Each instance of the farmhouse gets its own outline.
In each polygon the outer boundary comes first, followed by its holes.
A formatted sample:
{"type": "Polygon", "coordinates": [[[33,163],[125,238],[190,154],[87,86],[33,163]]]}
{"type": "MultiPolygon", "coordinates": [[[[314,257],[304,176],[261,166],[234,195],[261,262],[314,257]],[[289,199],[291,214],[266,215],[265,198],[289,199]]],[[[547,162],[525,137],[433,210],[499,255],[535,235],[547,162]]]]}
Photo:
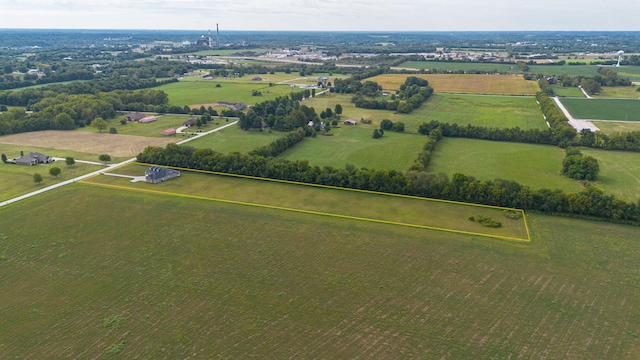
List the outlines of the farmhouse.
{"type": "Polygon", "coordinates": [[[245,103],[241,103],[219,102],[218,105],[220,106],[224,106],[229,108],[232,110],[237,111],[241,111],[247,108],[248,107],[245,103]]]}
{"type": "Polygon", "coordinates": [[[148,117],[144,117],[138,120],[139,123],[146,123],[153,122],[157,120],[157,116],[146,116],[148,117]]]}
{"type": "Polygon", "coordinates": [[[356,121],[351,119],[348,119],[343,122],[344,125],[356,125],[356,121]]]}
{"type": "Polygon", "coordinates": [[[168,136],[175,135],[176,133],[176,129],[172,128],[168,128],[170,129],[163,130],[160,135],[163,136],[168,136]]]}
{"type": "Polygon", "coordinates": [[[50,157],[46,155],[36,152],[32,152],[28,154],[19,158],[14,159],[14,162],[19,165],[32,166],[34,165],[50,163],[55,161],[50,157]]]}
{"type": "Polygon", "coordinates": [[[195,118],[190,118],[190,119],[184,122],[183,125],[183,126],[187,127],[191,127],[196,125],[197,121],[195,118]]]}
{"type": "Polygon", "coordinates": [[[143,118],[145,117],[145,115],[137,113],[130,113],[124,116],[127,121],[138,121],[143,118]]]}
{"type": "Polygon", "coordinates": [[[145,173],[145,181],[149,183],[156,184],[180,176],[180,172],[176,170],[171,169],[157,166],[151,166],[145,173]]]}

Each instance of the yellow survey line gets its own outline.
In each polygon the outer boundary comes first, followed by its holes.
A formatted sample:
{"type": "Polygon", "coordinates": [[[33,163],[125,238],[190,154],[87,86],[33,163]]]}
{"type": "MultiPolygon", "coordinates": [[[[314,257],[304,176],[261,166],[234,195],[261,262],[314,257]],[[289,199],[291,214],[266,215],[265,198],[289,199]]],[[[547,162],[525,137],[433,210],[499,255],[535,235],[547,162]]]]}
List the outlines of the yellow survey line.
{"type": "Polygon", "coordinates": [[[528,221],[527,223],[526,215],[524,210],[521,210],[522,212],[524,222],[525,226],[525,229],[527,234],[528,242],[531,242],[531,238],[530,233],[528,226],[528,221]]]}
{"type": "Polygon", "coordinates": [[[82,183],[96,186],[149,193],[153,194],[174,196],[192,199],[204,200],[232,204],[272,209],[324,216],[377,223],[432,230],[461,234],[493,238],[512,241],[527,242],[527,239],[516,238],[504,236],[470,232],[459,230],[448,229],[422,225],[404,223],[360,217],[321,212],[317,211],[289,208],[277,206],[245,202],[200,196],[175,193],[121,186],[115,185],[95,183],[84,180],[80,182],[82,183]]]}

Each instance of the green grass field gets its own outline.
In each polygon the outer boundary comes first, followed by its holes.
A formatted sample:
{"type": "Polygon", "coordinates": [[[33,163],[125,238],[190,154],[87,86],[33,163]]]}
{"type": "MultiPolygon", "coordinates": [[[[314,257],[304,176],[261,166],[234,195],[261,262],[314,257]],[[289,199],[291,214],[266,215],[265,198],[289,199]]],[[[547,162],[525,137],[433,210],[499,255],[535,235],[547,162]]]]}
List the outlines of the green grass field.
{"type": "Polygon", "coordinates": [[[545,188],[552,189],[559,189],[569,192],[576,192],[581,190],[581,185],[576,181],[560,175],[562,161],[565,155],[563,149],[557,147],[531,144],[509,143],[470,139],[444,138],[438,144],[428,168],[429,172],[446,174],[450,176],[457,173],[473,176],[481,180],[488,180],[501,179],[512,180],[535,189],[545,188]]]}
{"type": "MultiPolygon", "coordinates": [[[[529,240],[523,219],[514,220],[506,218],[502,209],[457,204],[428,200],[359,192],[355,191],[321,188],[311,186],[207,174],[185,171],[181,171],[181,176],[177,179],[159,184],[150,184],[143,182],[132,183],[126,178],[106,176],[98,176],[86,181],[90,184],[102,184],[122,187],[138,190],[151,191],[232,201],[331,214],[445,229],[517,239],[524,241],[529,240]],[[501,228],[488,228],[467,219],[480,215],[490,217],[502,223],[501,228]]],[[[143,175],[148,166],[135,164],[112,171],[118,174],[143,175]]]]}
{"type": "Polygon", "coordinates": [[[261,84],[266,87],[270,83],[276,84],[280,82],[284,82],[298,84],[317,84],[318,77],[323,76],[329,77],[331,82],[334,82],[336,78],[344,78],[348,76],[344,75],[337,75],[326,73],[314,73],[313,75],[305,76],[300,76],[298,72],[293,72],[289,74],[282,72],[277,72],[273,74],[248,74],[241,77],[216,77],[212,80],[205,80],[201,77],[209,72],[204,70],[192,72],[193,76],[182,77],[180,81],[191,82],[197,82],[232,83],[261,84]],[[259,77],[263,80],[251,80],[255,77],[259,77]]]}
{"type": "Polygon", "coordinates": [[[333,107],[338,103],[343,106],[343,119],[352,119],[359,120],[363,118],[373,120],[373,126],[378,126],[382,119],[387,118],[393,121],[401,121],[405,123],[407,131],[417,131],[419,124],[433,120],[437,120],[441,122],[457,123],[462,125],[473,124],[471,125],[504,128],[519,127],[523,129],[543,129],[547,127],[541,112],[534,98],[520,97],[435,94],[420,107],[409,114],[397,114],[391,111],[363,109],[357,108],[350,102],[350,96],[334,94],[321,96],[303,101],[305,105],[314,107],[319,111],[328,107],[333,107]]]}
{"type": "Polygon", "coordinates": [[[76,184],[0,210],[3,223],[20,225],[25,218],[38,219],[38,226],[4,226],[0,232],[0,275],[4,285],[0,301],[0,346],[5,358],[99,358],[186,358],[218,356],[228,358],[557,358],[634,358],[640,351],[637,335],[640,331],[640,275],[634,265],[640,260],[640,228],[635,227],[535,215],[529,215],[534,242],[523,244],[439,232],[255,208],[76,184]]]}
{"type": "Polygon", "coordinates": [[[420,135],[396,133],[391,131],[386,131],[383,137],[379,139],[372,139],[372,130],[358,125],[354,127],[343,125],[340,129],[332,129],[333,136],[318,136],[314,138],[307,138],[300,143],[284,152],[279,157],[290,160],[307,159],[311,165],[338,167],[342,168],[348,163],[360,168],[396,170],[404,172],[412,165],[427,139],[420,135]]]}
{"type": "Polygon", "coordinates": [[[243,131],[237,126],[230,127],[189,142],[186,145],[198,148],[210,148],[218,152],[225,153],[236,152],[247,153],[261,146],[267,145],[285,134],[280,132],[258,131],[243,131]]]}
{"type": "Polygon", "coordinates": [[[582,154],[592,156],[598,160],[600,168],[600,172],[598,176],[597,186],[601,187],[607,194],[615,195],[617,198],[625,201],[637,203],[640,198],[640,154],[631,152],[613,151],[601,150],[595,149],[581,148],[582,154]]]}
{"type": "Polygon", "coordinates": [[[555,96],[564,97],[569,97],[584,98],[584,95],[581,90],[577,87],[564,87],[560,85],[552,85],[552,88],[555,96]]]}
{"type": "MultiPolygon", "coordinates": [[[[66,158],[67,157],[72,157],[77,160],[94,161],[98,161],[98,156],[95,154],[89,154],[80,152],[38,147],[30,146],[22,146],[2,143],[0,142],[0,152],[5,154],[9,158],[20,157],[20,151],[23,151],[25,155],[30,152],[39,152],[54,157],[66,158]]],[[[125,157],[116,157],[112,156],[112,163],[123,161],[129,159],[125,157]]],[[[3,139],[0,136],[0,141],[3,139]]]]}
{"type": "Polygon", "coordinates": [[[78,163],[69,168],[63,161],[58,161],[53,163],[34,166],[24,166],[13,164],[7,164],[0,162],[0,184],[3,184],[0,188],[0,202],[6,200],[64,181],[69,179],[105,168],[103,166],[78,163]],[[61,169],[61,173],[57,178],[50,175],[49,170],[53,167],[57,167],[61,169]],[[38,172],[44,180],[38,184],[33,182],[33,175],[38,172]]]}
{"type": "MultiPolygon", "coordinates": [[[[116,116],[118,117],[106,120],[110,127],[115,127],[118,133],[124,135],[130,135],[150,137],[162,137],[160,133],[164,130],[171,128],[177,129],[179,127],[186,121],[193,117],[194,118],[200,117],[196,115],[161,115],[156,121],[148,123],[128,122],[124,125],[120,123],[120,120],[124,118],[124,114],[116,116]]],[[[212,122],[201,128],[202,131],[208,131],[223,125],[226,124],[225,120],[214,118],[212,122]],[[218,125],[214,124],[217,122],[219,123],[218,125]]],[[[78,128],[79,131],[93,132],[97,132],[96,128],[90,127],[78,128]]],[[[177,133],[176,137],[181,137],[181,135],[177,133]]],[[[103,132],[108,132],[108,130],[103,130],[103,132]]]]}
{"type": "Polygon", "coordinates": [[[640,93],[636,90],[640,88],[637,86],[631,86],[609,87],[602,87],[601,92],[597,93],[592,97],[599,98],[621,98],[636,99],[640,98],[640,93]]]}
{"type": "Polygon", "coordinates": [[[267,84],[263,83],[253,83],[249,84],[239,83],[223,83],[213,80],[209,81],[186,81],[168,84],[153,89],[165,91],[168,95],[170,105],[182,106],[186,105],[203,104],[214,104],[218,102],[243,102],[249,104],[253,104],[272,99],[284,95],[288,94],[293,91],[288,85],[276,85],[271,87],[267,84]],[[263,96],[251,96],[254,90],[260,91],[263,96]],[[220,83],[222,87],[216,88],[217,83],[220,83]]]}
{"type": "Polygon", "coordinates": [[[621,122],[617,121],[592,121],[603,133],[610,134],[618,132],[640,131],[640,123],[636,122],[625,121],[621,122]]]}
{"type": "Polygon", "coordinates": [[[615,120],[626,121],[640,121],[640,100],[618,99],[586,99],[564,98],[560,100],[574,118],[581,119],[615,120]]]}

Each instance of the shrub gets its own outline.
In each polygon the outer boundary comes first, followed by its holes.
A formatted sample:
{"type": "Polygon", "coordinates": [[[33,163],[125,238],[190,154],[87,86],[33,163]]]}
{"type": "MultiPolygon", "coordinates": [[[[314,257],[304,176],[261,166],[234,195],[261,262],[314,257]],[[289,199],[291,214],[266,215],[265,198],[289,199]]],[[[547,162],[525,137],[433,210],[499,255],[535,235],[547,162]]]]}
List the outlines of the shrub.
{"type": "Polygon", "coordinates": [[[125,119],[121,119],[120,122],[123,126],[124,125],[127,123],[127,120],[125,119]]]}
{"type": "Polygon", "coordinates": [[[517,220],[522,218],[522,213],[521,211],[507,210],[504,212],[504,216],[508,218],[513,220],[517,220]]]}
{"type": "Polygon", "coordinates": [[[376,139],[380,138],[383,135],[381,135],[379,130],[378,129],[374,129],[373,134],[373,138],[376,139]]]}
{"type": "Polygon", "coordinates": [[[117,134],[117,129],[115,127],[111,127],[109,131],[110,134],[117,134]]]}
{"type": "Polygon", "coordinates": [[[478,217],[477,222],[486,227],[497,228],[501,227],[502,225],[501,223],[491,218],[487,217],[483,215],[478,215],[478,217]]]}

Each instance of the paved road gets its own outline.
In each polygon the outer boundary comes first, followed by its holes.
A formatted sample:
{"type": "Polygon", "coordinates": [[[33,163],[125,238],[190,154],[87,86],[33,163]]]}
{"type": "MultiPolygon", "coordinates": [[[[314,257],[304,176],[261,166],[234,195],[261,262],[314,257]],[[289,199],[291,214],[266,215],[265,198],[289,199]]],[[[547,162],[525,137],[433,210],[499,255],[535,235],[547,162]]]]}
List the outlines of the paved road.
{"type": "MultiPolygon", "coordinates": [[[[102,169],[55,184],[17,197],[1,202],[0,203],[0,207],[6,206],[13,203],[53,190],[96,175],[99,175],[105,171],[120,167],[138,160],[135,157],[116,164],[106,165],[107,169],[102,169]]],[[[237,121],[236,121],[207,132],[201,133],[195,136],[176,143],[181,144],[194,140],[212,133],[237,124],[237,121]]],[[[77,160],[77,162],[86,162],[77,160]]],[[[104,165],[106,164],[98,163],[100,165],[104,165]]]]}

